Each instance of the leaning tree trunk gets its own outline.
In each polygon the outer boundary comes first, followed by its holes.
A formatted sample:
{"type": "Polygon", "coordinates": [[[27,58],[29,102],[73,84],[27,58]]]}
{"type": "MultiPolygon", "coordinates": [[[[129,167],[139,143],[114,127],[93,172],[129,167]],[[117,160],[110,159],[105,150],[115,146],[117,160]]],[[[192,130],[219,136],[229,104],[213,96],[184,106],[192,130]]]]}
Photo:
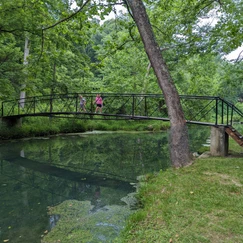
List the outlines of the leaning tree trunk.
{"type": "Polygon", "coordinates": [[[169,72],[166,64],[162,56],[159,45],[157,43],[144,5],[142,0],[127,0],[128,4],[131,9],[133,16],[135,22],[137,26],[144,45],[145,50],[147,54],[155,73],[160,87],[163,93],[167,107],[170,121],[170,154],[172,165],[175,167],[179,167],[187,165],[190,163],[190,158],[189,143],[187,127],[179,96],[169,72]]]}

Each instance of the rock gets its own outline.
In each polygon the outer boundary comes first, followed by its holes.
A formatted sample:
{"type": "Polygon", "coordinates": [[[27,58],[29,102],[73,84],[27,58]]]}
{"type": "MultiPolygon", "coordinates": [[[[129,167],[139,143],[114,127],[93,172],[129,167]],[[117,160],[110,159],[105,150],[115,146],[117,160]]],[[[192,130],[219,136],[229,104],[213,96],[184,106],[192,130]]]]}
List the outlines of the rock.
{"type": "Polygon", "coordinates": [[[199,158],[207,158],[211,156],[210,153],[211,152],[206,151],[208,152],[205,152],[198,157],[199,158]]]}

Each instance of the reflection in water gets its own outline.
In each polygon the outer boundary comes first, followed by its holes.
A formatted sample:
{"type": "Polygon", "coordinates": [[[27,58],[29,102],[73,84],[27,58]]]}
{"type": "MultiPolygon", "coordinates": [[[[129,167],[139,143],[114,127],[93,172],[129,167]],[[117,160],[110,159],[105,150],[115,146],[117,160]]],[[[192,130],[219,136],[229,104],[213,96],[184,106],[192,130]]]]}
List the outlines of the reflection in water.
{"type": "Polygon", "coordinates": [[[102,202],[100,197],[101,193],[100,186],[97,186],[95,189],[94,197],[92,201],[91,199],[91,204],[94,205],[94,206],[91,211],[92,212],[94,212],[101,208],[102,208],[102,202]]]}
{"type": "MultiPolygon", "coordinates": [[[[65,238],[71,228],[71,238],[76,236],[84,242],[112,242],[112,238],[116,237],[124,225],[126,217],[131,213],[129,203],[133,198],[129,196],[136,190],[132,185],[136,180],[137,176],[169,167],[167,133],[151,134],[118,134],[100,134],[58,137],[47,139],[25,140],[0,145],[0,156],[1,162],[0,175],[0,242],[8,239],[16,243],[55,242],[52,233],[57,232],[58,237],[65,238]],[[82,234],[78,236],[77,229],[81,230],[82,234]]],[[[207,138],[207,133],[201,130],[201,134],[192,133],[195,138],[192,144],[192,150],[196,151],[207,138]]]]}
{"type": "Polygon", "coordinates": [[[49,230],[50,230],[55,226],[56,226],[57,223],[60,217],[60,215],[51,215],[49,219],[49,230]]]}

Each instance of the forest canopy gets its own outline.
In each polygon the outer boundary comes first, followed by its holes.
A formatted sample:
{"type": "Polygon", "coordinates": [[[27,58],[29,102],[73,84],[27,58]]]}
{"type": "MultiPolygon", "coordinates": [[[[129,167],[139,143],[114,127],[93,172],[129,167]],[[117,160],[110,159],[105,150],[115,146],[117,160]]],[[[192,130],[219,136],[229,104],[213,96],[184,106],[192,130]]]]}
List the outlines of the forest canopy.
{"type": "MultiPolygon", "coordinates": [[[[55,93],[105,92],[132,93],[161,93],[145,52],[139,34],[129,11],[119,12],[117,6],[127,7],[126,1],[119,1],[111,0],[107,1],[31,0],[0,0],[0,100],[19,98],[20,92],[24,90],[27,96],[41,95],[55,93]],[[115,19],[107,18],[111,11],[115,13],[115,19]]],[[[242,56],[232,61],[225,59],[225,55],[241,46],[243,37],[242,20],[243,2],[236,0],[225,1],[175,0],[144,1],[154,32],[179,94],[204,95],[211,95],[220,96],[234,102],[242,95],[243,91],[242,56]]]]}

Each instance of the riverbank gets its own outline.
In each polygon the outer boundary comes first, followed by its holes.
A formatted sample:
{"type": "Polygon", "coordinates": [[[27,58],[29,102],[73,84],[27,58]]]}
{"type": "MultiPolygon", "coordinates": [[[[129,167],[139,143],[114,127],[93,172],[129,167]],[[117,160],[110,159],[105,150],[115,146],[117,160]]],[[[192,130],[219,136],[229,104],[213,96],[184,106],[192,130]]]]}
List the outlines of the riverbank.
{"type": "MultiPolygon", "coordinates": [[[[156,175],[148,177],[142,183],[139,193],[139,198],[141,203],[142,209],[138,210],[128,221],[127,226],[120,239],[115,240],[116,243],[143,243],[154,242],[158,243],[165,242],[177,243],[200,242],[230,242],[234,243],[243,241],[243,226],[242,222],[243,216],[243,162],[242,147],[239,151],[233,151],[229,157],[225,158],[206,158],[196,159],[191,166],[175,170],[171,168],[165,171],[161,171],[156,175]]],[[[238,150],[239,146],[232,145],[238,150]]]]}
{"type": "Polygon", "coordinates": [[[21,126],[8,127],[5,123],[0,123],[0,140],[5,140],[25,138],[34,137],[47,137],[58,134],[80,133],[92,131],[96,130],[103,131],[116,131],[120,130],[125,131],[160,131],[165,130],[169,128],[169,122],[153,121],[115,120],[88,120],[60,118],[35,117],[23,119],[21,126]]]}
{"type": "MultiPolygon", "coordinates": [[[[141,209],[137,212],[128,220],[126,229],[122,234],[120,238],[115,240],[114,243],[169,242],[194,242],[242,242],[243,236],[242,216],[243,202],[243,149],[238,145],[230,148],[231,157],[223,158],[214,158],[196,159],[191,166],[176,170],[171,168],[165,171],[161,171],[154,175],[146,176],[139,192],[139,197],[141,209]]],[[[70,132],[91,131],[95,130],[112,131],[122,130],[139,131],[157,131],[166,128],[166,123],[153,123],[146,121],[80,121],[80,120],[68,122],[67,120],[53,121],[48,122],[38,121],[34,127],[32,123],[25,122],[23,128],[18,128],[10,129],[10,131],[2,129],[2,132],[11,138],[20,134],[24,137],[50,136],[52,134],[57,134],[61,131],[70,132]],[[45,134],[40,134],[41,130],[45,134]]]]}

